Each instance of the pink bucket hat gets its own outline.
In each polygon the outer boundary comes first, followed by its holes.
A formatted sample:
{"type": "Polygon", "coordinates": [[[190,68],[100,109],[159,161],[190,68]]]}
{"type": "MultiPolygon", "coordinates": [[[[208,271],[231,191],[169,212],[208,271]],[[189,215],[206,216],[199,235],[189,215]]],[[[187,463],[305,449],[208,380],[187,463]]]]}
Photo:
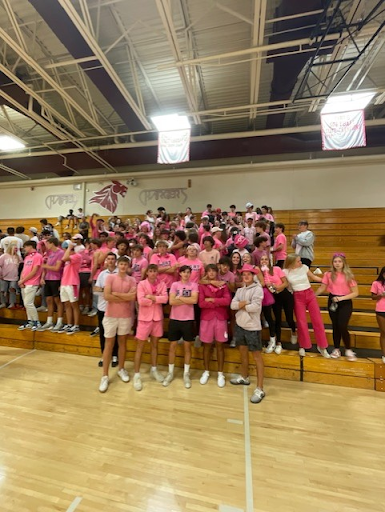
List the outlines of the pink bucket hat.
{"type": "Polygon", "coordinates": [[[234,243],[237,248],[241,249],[245,248],[248,244],[248,240],[242,235],[237,235],[234,240],[234,243]]]}

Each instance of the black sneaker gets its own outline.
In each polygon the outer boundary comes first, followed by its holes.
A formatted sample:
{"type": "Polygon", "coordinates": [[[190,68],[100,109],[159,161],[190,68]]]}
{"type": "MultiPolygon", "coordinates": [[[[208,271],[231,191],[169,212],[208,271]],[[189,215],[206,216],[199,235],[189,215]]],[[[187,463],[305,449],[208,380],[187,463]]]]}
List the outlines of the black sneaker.
{"type": "Polygon", "coordinates": [[[111,365],[113,367],[117,367],[118,365],[118,359],[115,355],[114,357],[113,355],[111,365]]]}
{"type": "Polygon", "coordinates": [[[99,327],[97,327],[90,333],[90,337],[93,337],[98,335],[100,331],[99,327]]]}
{"type": "Polygon", "coordinates": [[[100,360],[98,363],[98,367],[103,367],[103,360],[100,360]]]}

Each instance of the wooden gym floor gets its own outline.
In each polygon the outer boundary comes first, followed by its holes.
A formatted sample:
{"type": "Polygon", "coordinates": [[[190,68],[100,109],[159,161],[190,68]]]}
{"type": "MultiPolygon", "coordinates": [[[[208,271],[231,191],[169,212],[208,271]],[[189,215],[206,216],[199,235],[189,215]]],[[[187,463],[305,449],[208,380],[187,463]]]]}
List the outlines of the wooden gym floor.
{"type": "MultiPolygon", "coordinates": [[[[266,398],[260,405],[252,405],[248,400],[253,388],[226,387],[219,390],[214,376],[204,388],[198,383],[200,371],[192,370],[193,387],[185,391],[181,378],[181,370],[177,368],[177,378],[167,390],[144,375],[144,389],[138,393],[114,376],[107,394],[98,393],[100,373],[96,358],[50,352],[0,347],[0,382],[2,398],[0,404],[0,512],[213,512],[385,512],[385,448],[384,437],[385,395],[373,391],[270,379],[266,381],[266,398]]],[[[132,362],[125,365],[132,376],[132,362]]]]}

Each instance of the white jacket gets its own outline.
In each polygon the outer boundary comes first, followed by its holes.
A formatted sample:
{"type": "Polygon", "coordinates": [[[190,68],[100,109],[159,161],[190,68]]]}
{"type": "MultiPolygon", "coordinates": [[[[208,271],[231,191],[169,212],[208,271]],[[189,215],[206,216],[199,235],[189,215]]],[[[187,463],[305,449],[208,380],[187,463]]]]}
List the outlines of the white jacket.
{"type": "Polygon", "coordinates": [[[247,286],[243,286],[242,288],[238,288],[236,293],[231,303],[231,309],[237,311],[236,316],[236,323],[245,330],[252,331],[258,331],[262,330],[260,317],[262,308],[263,290],[259,282],[259,281],[247,286]],[[247,301],[245,308],[239,309],[239,301],[247,301]]]}

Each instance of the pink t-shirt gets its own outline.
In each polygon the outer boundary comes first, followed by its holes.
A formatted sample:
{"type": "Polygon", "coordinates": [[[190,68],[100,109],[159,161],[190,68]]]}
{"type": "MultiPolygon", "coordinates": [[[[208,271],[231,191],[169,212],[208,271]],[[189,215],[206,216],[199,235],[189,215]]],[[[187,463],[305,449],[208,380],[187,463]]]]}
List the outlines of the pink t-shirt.
{"type": "MultiPolygon", "coordinates": [[[[172,254],[168,253],[165,255],[153,254],[150,261],[151,264],[156,264],[160,268],[170,268],[176,265],[177,262],[175,256],[172,254]]],[[[165,282],[167,289],[171,289],[170,288],[175,279],[175,274],[159,273],[158,278],[161,281],[165,282]]]]}
{"type": "MultiPolygon", "coordinates": [[[[373,293],[377,295],[380,295],[385,292],[385,285],[382,284],[378,281],[374,281],[372,284],[370,292],[373,293]]],[[[380,312],[385,312],[385,297],[384,297],[377,301],[376,302],[375,311],[380,312]]]]}
{"type": "Polygon", "coordinates": [[[191,274],[190,281],[196,283],[198,283],[201,278],[204,274],[204,268],[203,264],[201,260],[197,258],[193,260],[189,259],[183,256],[178,259],[178,266],[180,267],[184,265],[188,265],[191,269],[191,274]]]}
{"type": "MultiPolygon", "coordinates": [[[[106,277],[105,286],[111,285],[111,291],[119,293],[128,293],[136,289],[136,283],[134,278],[127,275],[122,278],[117,274],[112,274],[106,277]]],[[[107,302],[107,306],[105,316],[115,318],[131,318],[133,314],[133,309],[132,307],[133,301],[111,302],[107,302]]]]}
{"type": "Polygon", "coordinates": [[[5,281],[19,281],[18,273],[19,263],[19,259],[16,255],[14,256],[6,253],[0,256],[0,277],[5,281]]]}
{"type": "Polygon", "coordinates": [[[275,238],[274,249],[275,250],[278,246],[282,244],[283,246],[282,250],[281,250],[274,252],[275,257],[275,261],[285,260],[287,256],[287,241],[286,236],[282,233],[275,238]]]}
{"type": "Polygon", "coordinates": [[[70,260],[65,262],[62,279],[61,281],[61,285],[66,286],[80,286],[80,280],[79,271],[81,266],[82,260],[82,253],[75,253],[70,255],[70,260]]]}
{"type": "Polygon", "coordinates": [[[208,252],[204,250],[199,253],[199,258],[202,262],[205,267],[209,264],[216,264],[218,263],[220,258],[220,254],[218,250],[212,249],[212,250],[208,252]]]}
{"type": "Polygon", "coordinates": [[[254,223],[255,222],[258,221],[258,220],[260,216],[255,212],[247,212],[245,215],[245,220],[246,222],[248,218],[252,218],[254,223]]]}
{"type": "Polygon", "coordinates": [[[351,293],[351,287],[357,286],[357,282],[353,280],[349,283],[347,283],[344,273],[337,273],[334,283],[331,278],[331,272],[326,272],[322,279],[322,284],[325,284],[327,287],[327,291],[332,294],[340,296],[347,295],[351,293]]]}
{"type": "Polygon", "coordinates": [[[235,275],[233,272],[229,271],[224,274],[220,274],[222,273],[218,272],[218,280],[221,281],[232,284],[233,283],[235,282],[235,275]]]}
{"type": "MultiPolygon", "coordinates": [[[[64,251],[59,248],[55,251],[48,251],[47,255],[47,259],[46,263],[50,266],[54,266],[62,259],[64,255],[64,251]]],[[[45,280],[60,280],[62,276],[63,270],[63,266],[61,266],[58,271],[48,270],[47,268],[45,276],[45,280]]]]}
{"type": "MultiPolygon", "coordinates": [[[[193,292],[198,292],[199,288],[197,283],[190,282],[186,283],[183,283],[180,281],[172,283],[170,290],[170,296],[173,292],[176,297],[191,297],[193,292]]],[[[184,305],[174,306],[171,307],[170,318],[171,319],[182,321],[194,320],[194,304],[185,304],[184,305]]]]}
{"type": "Polygon", "coordinates": [[[142,270],[147,268],[149,264],[147,259],[143,256],[139,258],[133,258],[132,261],[132,276],[135,280],[136,284],[138,284],[142,279],[142,270]]]}
{"type": "Polygon", "coordinates": [[[41,267],[43,263],[43,259],[42,255],[36,252],[33,252],[25,257],[23,269],[21,274],[21,278],[27,275],[36,267],[40,267],[36,273],[34,277],[23,283],[26,285],[39,286],[42,272],[42,268],[41,267]]]}
{"type": "Polygon", "coordinates": [[[250,227],[250,229],[248,226],[244,228],[244,235],[247,239],[249,243],[249,245],[253,245],[255,236],[256,235],[256,231],[254,227],[250,227]]]}
{"type": "Polygon", "coordinates": [[[273,269],[273,275],[269,275],[271,274],[267,271],[263,271],[263,275],[266,285],[274,285],[278,286],[282,284],[282,278],[286,278],[286,276],[282,269],[280,267],[274,266],[273,269]]]}
{"type": "Polygon", "coordinates": [[[91,273],[93,257],[93,251],[89,250],[90,249],[85,249],[85,250],[81,252],[82,260],[80,270],[81,273],[91,273]]]}
{"type": "Polygon", "coordinates": [[[151,256],[152,251],[151,247],[147,246],[144,246],[143,249],[143,255],[148,261],[150,258],[150,254],[151,256]]]}

